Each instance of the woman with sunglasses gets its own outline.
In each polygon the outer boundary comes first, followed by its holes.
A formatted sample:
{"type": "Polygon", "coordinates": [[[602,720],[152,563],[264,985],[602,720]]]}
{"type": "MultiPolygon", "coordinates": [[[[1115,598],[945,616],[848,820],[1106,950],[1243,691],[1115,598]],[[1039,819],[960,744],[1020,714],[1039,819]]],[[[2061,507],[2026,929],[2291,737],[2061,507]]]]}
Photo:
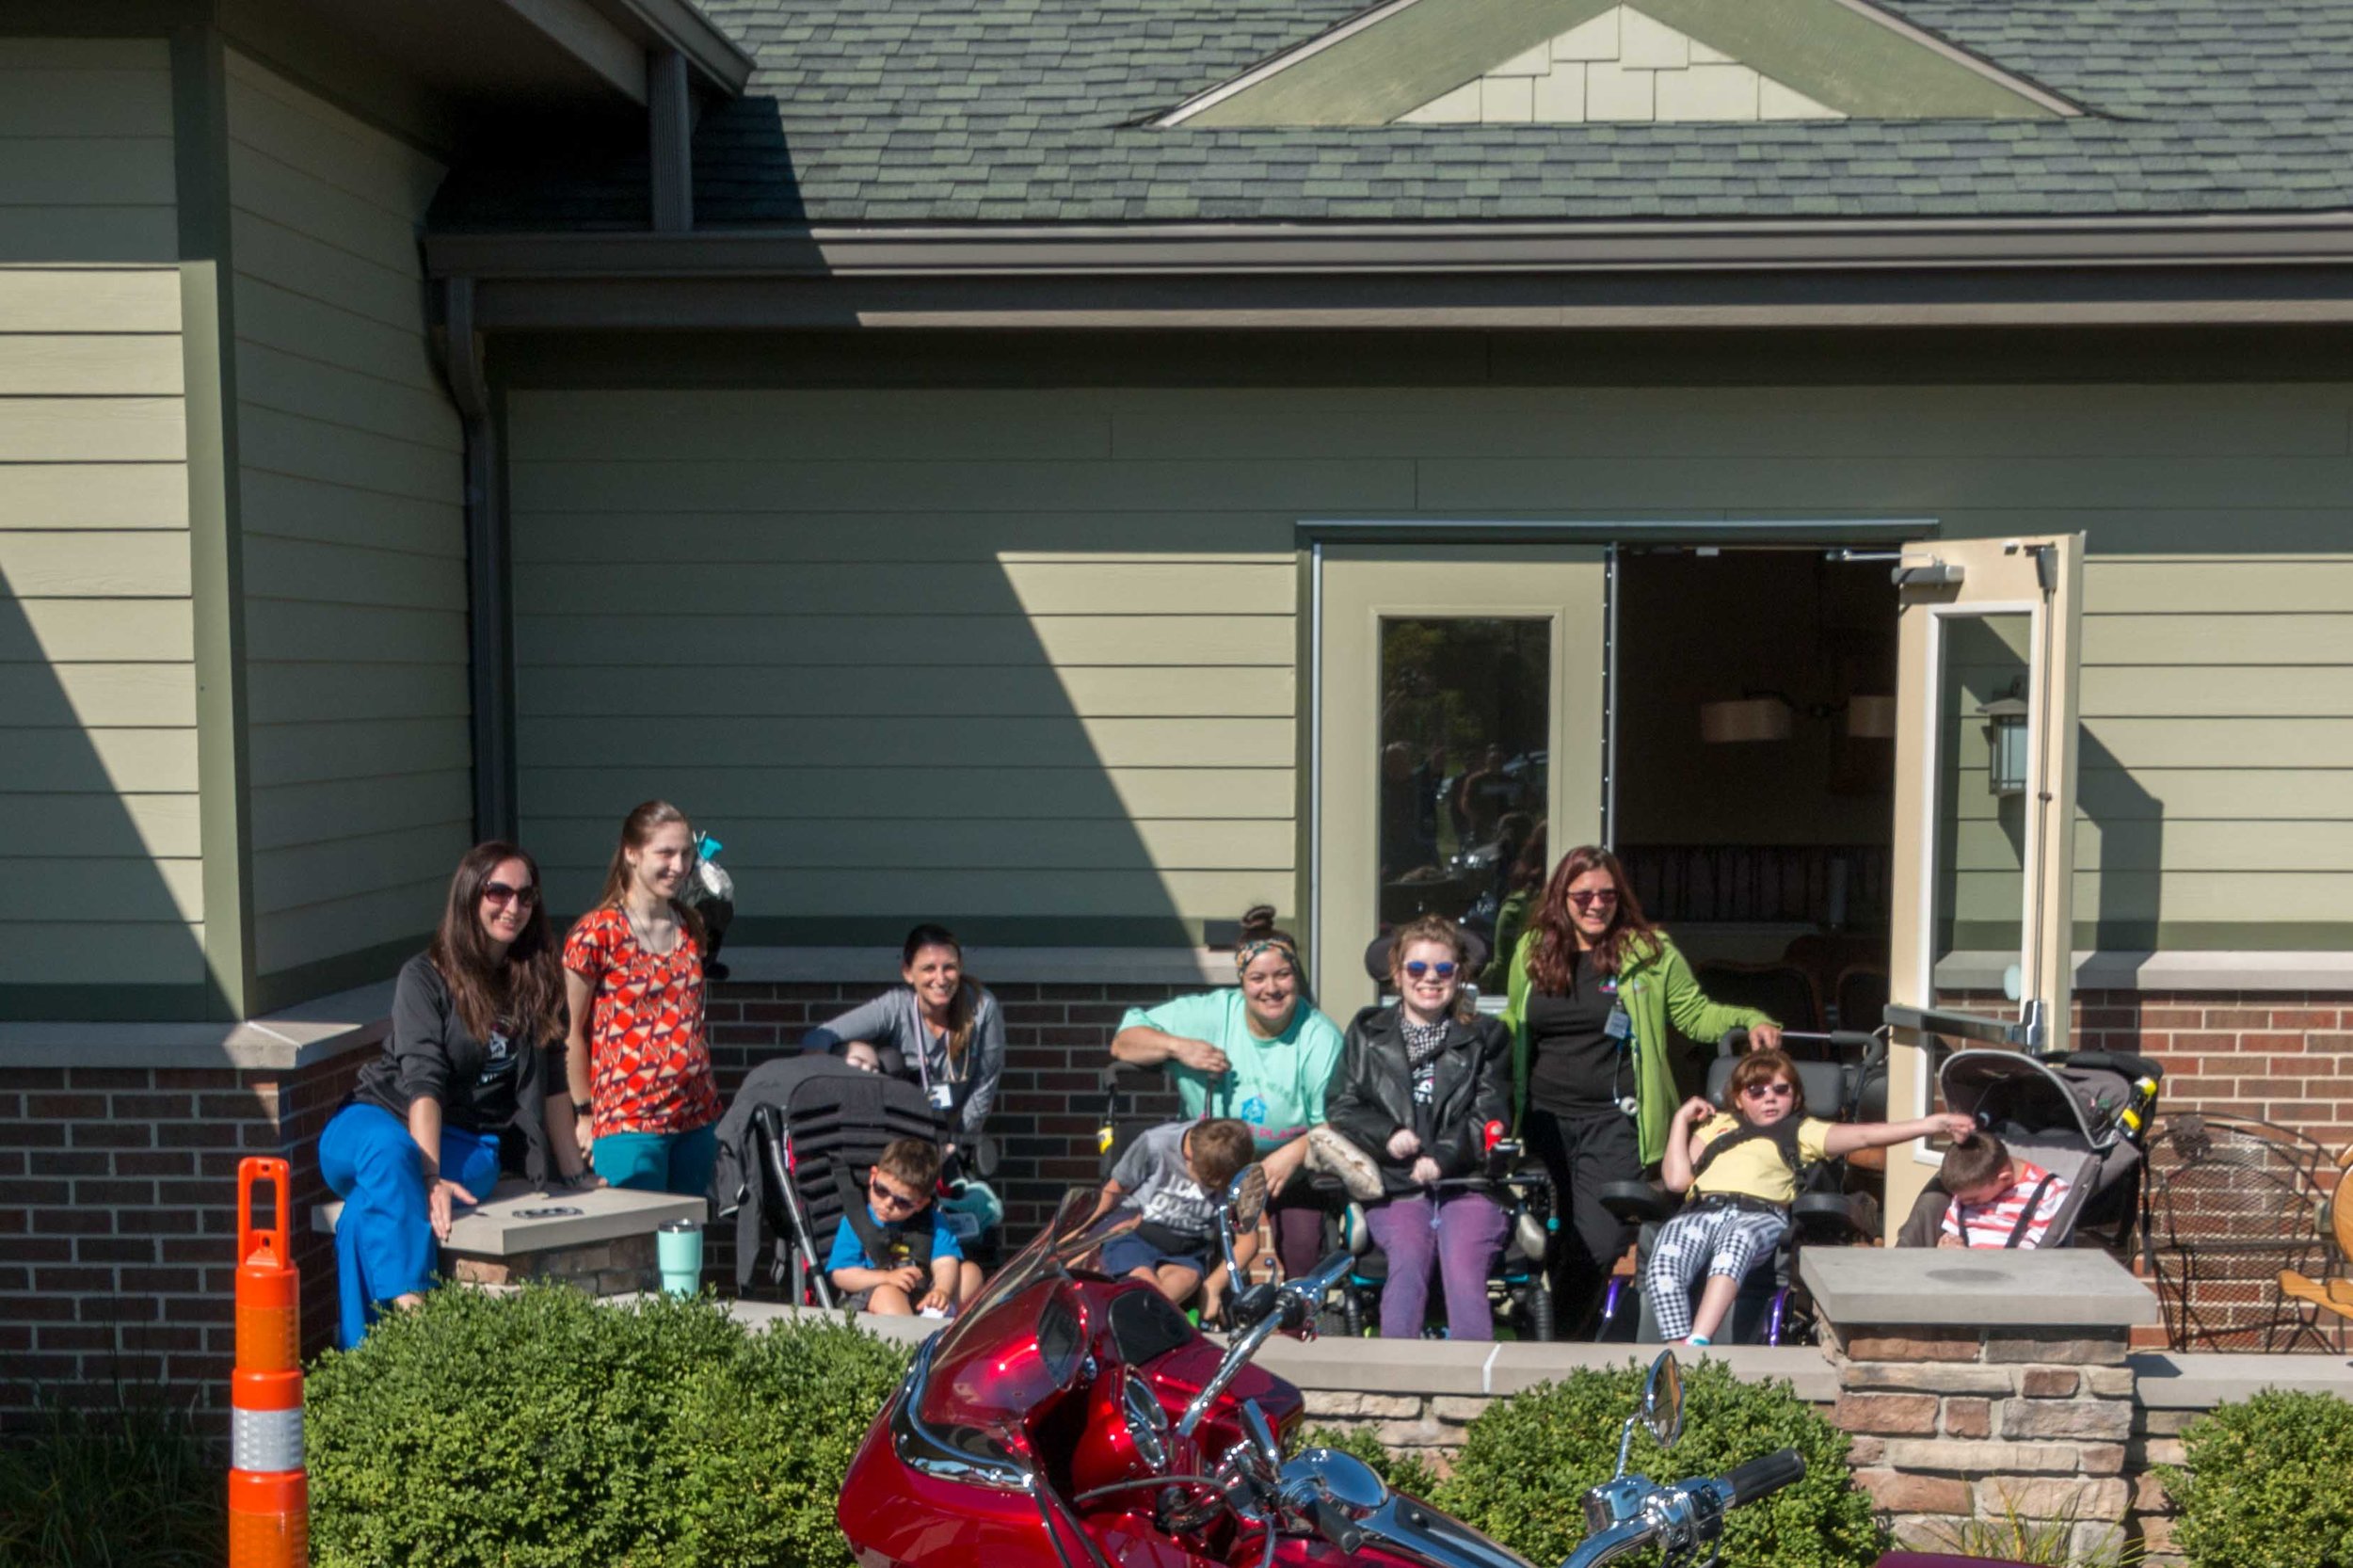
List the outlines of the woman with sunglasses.
{"type": "Polygon", "coordinates": [[[1448,917],[1425,914],[1399,931],[1392,941],[1390,971],[1401,1000],[1395,1006],[1367,1008],[1350,1024],[1343,1064],[1326,1110],[1331,1128],[1374,1157],[1386,1195],[1366,1210],[1370,1236],[1387,1257],[1387,1274],[1380,1304],[1383,1337],[1417,1337],[1422,1331],[1433,1268],[1441,1274],[1450,1339],[1485,1341],[1494,1336],[1485,1281],[1506,1231],[1506,1213],[1483,1186],[1435,1187],[1433,1183],[1474,1176],[1484,1160],[1483,1128],[1509,1115],[1511,1036],[1499,1021],[1477,1014],[1464,986],[1467,947],[1460,928],[1448,917]]]}
{"type": "Polygon", "coordinates": [[[1670,1055],[1674,1032],[1704,1044],[1717,1044],[1734,1029],[1747,1029],[1754,1048],[1779,1048],[1779,1025],[1757,1010],[1713,1003],[1703,994],[1689,966],[1666,933],[1645,919],[1616,856],[1590,844],[1571,851],[1555,870],[1510,963],[1505,1023],[1512,1031],[1514,1118],[1529,1146],[1545,1162],[1571,1222],[1567,1242],[1557,1250],[1556,1295],[1563,1325],[1579,1324],[1630,1239],[1628,1228],[1600,1204],[1600,1191],[1611,1182],[1635,1180],[1663,1158],[1678,1096],[1670,1055]]]}
{"type": "Polygon", "coordinates": [[[574,923],[562,952],[569,1026],[567,1046],[568,1082],[574,1105],[593,1107],[593,1121],[578,1130],[599,1176],[615,1187],[699,1195],[711,1185],[717,1156],[715,1124],[722,1113],[705,1029],[704,933],[697,914],[680,899],[696,856],[692,825],[677,806],[658,800],[642,803],[626,817],[598,905],[574,923]]]}
{"type": "Polygon", "coordinates": [[[390,1032],[321,1136],[318,1154],[323,1178],[345,1205],[336,1229],[340,1346],[354,1347],[380,1304],[415,1305],[433,1281],[438,1242],[449,1236],[456,1210],[488,1198],[498,1177],[500,1135],[511,1127],[526,1139],[536,1177],[548,1153],[567,1181],[583,1175],[568,1100],[544,1094],[552,1070],[543,1052],[562,1036],[561,984],[534,859],[511,843],[478,844],[460,859],[431,946],[404,966],[395,984],[390,1032]]]}

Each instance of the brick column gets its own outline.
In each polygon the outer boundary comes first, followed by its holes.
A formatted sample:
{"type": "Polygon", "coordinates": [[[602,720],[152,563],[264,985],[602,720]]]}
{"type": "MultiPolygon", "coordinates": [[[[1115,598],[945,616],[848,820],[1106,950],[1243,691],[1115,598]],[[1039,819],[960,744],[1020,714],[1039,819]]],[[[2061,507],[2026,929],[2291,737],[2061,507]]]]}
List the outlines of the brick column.
{"type": "Polygon", "coordinates": [[[2073,1521],[2073,1552],[2093,1555],[2121,1544],[2133,1498],[2123,1472],[2134,1422],[2134,1374],[2126,1360],[2131,1327],[2154,1319],[2157,1304],[2147,1288],[2104,1253],[2074,1250],[2009,1253],[1817,1248],[1804,1253],[1801,1266],[1822,1321],[1824,1351],[1838,1378],[1839,1395],[1832,1418],[1855,1436],[1851,1462],[1903,1545],[1931,1549],[1951,1544],[1953,1531],[1965,1520],[2073,1521]]]}

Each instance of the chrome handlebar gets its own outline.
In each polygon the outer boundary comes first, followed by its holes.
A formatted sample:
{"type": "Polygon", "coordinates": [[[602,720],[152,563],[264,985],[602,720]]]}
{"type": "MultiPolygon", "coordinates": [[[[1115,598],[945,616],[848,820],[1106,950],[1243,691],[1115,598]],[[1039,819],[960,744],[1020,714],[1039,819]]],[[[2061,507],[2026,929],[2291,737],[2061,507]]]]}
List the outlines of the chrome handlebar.
{"type": "Polygon", "coordinates": [[[1688,1560],[1703,1547],[1713,1547],[1729,1511],[1795,1482],[1807,1473],[1804,1459],[1795,1448],[1785,1448],[1741,1464],[1725,1476],[1659,1486],[1638,1475],[1621,1475],[1585,1494],[1589,1534],[1563,1563],[1561,1568],[1595,1568],[1655,1544],[1661,1545],[1666,1565],[1688,1560]]]}
{"type": "Polygon", "coordinates": [[[1268,1312],[1233,1339],[1218,1368],[1187,1406],[1175,1429],[1180,1436],[1191,1436],[1213,1404],[1276,1330],[1291,1322],[1296,1313],[1315,1311],[1353,1263],[1352,1256],[1344,1252],[1333,1255],[1305,1276],[1281,1285],[1268,1312]]]}

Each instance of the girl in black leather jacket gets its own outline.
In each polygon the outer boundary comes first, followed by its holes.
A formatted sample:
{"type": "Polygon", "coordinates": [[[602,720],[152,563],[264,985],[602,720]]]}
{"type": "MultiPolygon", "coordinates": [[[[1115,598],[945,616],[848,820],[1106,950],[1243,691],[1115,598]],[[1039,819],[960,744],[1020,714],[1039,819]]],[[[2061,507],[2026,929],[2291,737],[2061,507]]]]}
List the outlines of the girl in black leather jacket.
{"type": "Polygon", "coordinates": [[[1375,1159],[1387,1196],[1367,1209],[1369,1231],[1387,1257],[1388,1271],[1381,1304],[1381,1335],[1413,1338],[1421,1333],[1433,1265],[1441,1273],[1451,1339],[1493,1338],[1485,1280],[1507,1230],[1506,1213],[1483,1185],[1432,1185],[1475,1176],[1484,1161],[1486,1126],[1510,1116],[1511,1035],[1499,1020],[1476,1014],[1463,992],[1468,954],[1460,929],[1445,916],[1424,916],[1399,931],[1391,947],[1391,977],[1402,1000],[1395,1005],[1365,1009],[1350,1025],[1340,1071],[1326,1103],[1327,1125],[1375,1159]]]}

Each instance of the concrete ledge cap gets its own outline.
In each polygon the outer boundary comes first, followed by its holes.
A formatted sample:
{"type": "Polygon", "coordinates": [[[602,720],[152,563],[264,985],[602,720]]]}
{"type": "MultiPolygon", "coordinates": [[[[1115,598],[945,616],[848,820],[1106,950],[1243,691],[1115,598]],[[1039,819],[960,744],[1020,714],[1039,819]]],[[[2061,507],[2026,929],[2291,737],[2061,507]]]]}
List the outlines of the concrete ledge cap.
{"type": "Polygon", "coordinates": [[[387,1032],[393,983],[389,980],[305,1002],[279,1013],[239,1022],[0,1022],[0,1067],[154,1068],[287,1071],[380,1043],[387,1032]]]}
{"type": "Polygon", "coordinates": [[[1846,1330],[1882,1326],[2117,1329],[2158,1322],[2160,1310],[2153,1291],[2102,1251],[2073,1248],[2007,1251],[1915,1248],[1810,1247],[1801,1255],[1801,1275],[1824,1320],[1846,1330]]]}
{"type": "Polygon", "coordinates": [[[2353,1400],[2353,1360],[2332,1355],[2160,1352],[2138,1353],[2127,1358],[2136,1379],[2136,1399],[2146,1409],[2209,1409],[2219,1403],[2242,1400],[2265,1389],[2328,1393],[2353,1400]]]}
{"type": "MultiPolygon", "coordinates": [[[[491,1197],[473,1208],[459,1210],[445,1246],[451,1252],[478,1256],[516,1256],[650,1234],[675,1220],[706,1221],[709,1203],[703,1197],[606,1188],[584,1192],[545,1191],[517,1177],[500,1181],[491,1197]],[[522,1211],[556,1208],[579,1210],[574,1214],[531,1217],[522,1211]]],[[[312,1229],[331,1235],[344,1205],[339,1201],[319,1204],[312,1208],[312,1229]]]]}
{"type": "MultiPolygon", "coordinates": [[[[1276,1336],[1253,1362],[1307,1391],[1348,1391],[1402,1396],[1510,1394],[1584,1368],[1607,1368],[1649,1363],[1662,1347],[1561,1343],[1454,1343],[1443,1341],[1325,1338],[1305,1343],[1276,1336]],[[1482,1385],[1481,1372],[1492,1359],[1492,1387],[1482,1385]]],[[[1837,1378],[1818,1350],[1808,1347],[1736,1347],[1705,1352],[1705,1358],[1722,1361],[1742,1380],[1784,1379],[1792,1383],[1800,1398],[1821,1404],[1837,1398],[1837,1378]]],[[[842,1318],[844,1314],[768,1302],[724,1300],[728,1315],[756,1329],[779,1320],[842,1318]]],[[[935,1320],[860,1314],[851,1320],[856,1328],[883,1338],[915,1345],[928,1338],[942,1326],[935,1320]]],[[[1701,1357],[1680,1351],[1688,1366],[1701,1357]]]]}

